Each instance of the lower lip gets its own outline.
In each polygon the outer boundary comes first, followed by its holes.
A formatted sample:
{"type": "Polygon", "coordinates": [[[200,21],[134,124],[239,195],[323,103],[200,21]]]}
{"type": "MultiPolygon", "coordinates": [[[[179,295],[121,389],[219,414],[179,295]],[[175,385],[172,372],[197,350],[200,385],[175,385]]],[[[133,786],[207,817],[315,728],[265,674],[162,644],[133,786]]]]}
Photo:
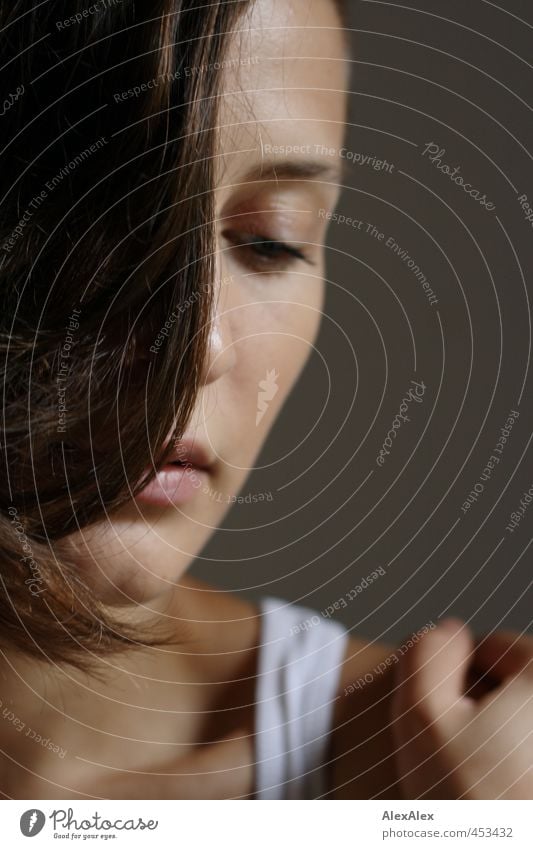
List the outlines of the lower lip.
{"type": "Polygon", "coordinates": [[[154,479],[137,495],[136,500],[142,503],[166,507],[170,505],[180,505],[191,501],[197,492],[206,486],[209,474],[207,470],[191,466],[167,465],[157,473],[154,479]]]}

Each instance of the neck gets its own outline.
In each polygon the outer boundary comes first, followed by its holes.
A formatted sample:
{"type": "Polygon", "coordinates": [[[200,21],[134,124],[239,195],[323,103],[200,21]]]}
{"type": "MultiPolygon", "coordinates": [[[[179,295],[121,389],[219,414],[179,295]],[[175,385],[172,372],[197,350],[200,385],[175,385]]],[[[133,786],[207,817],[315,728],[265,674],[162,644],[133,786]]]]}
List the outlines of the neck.
{"type": "MultiPolygon", "coordinates": [[[[206,688],[199,686],[206,672],[201,661],[203,638],[201,627],[191,627],[185,644],[176,639],[173,644],[152,648],[136,647],[95,661],[88,671],[36,661],[13,654],[3,653],[0,657],[0,752],[4,755],[0,789],[4,792],[6,768],[10,781],[13,774],[13,763],[22,765],[15,792],[8,794],[19,798],[29,775],[47,776],[52,783],[58,775],[87,762],[119,767],[168,758],[170,745],[186,746],[200,736],[206,688]]],[[[65,792],[58,791],[57,798],[64,798],[65,792]]],[[[169,752],[179,755],[179,749],[173,748],[169,752]]]]}
{"type": "Polygon", "coordinates": [[[123,770],[167,769],[169,761],[183,756],[198,745],[212,742],[240,722],[251,722],[249,705],[253,705],[257,640],[260,624],[253,606],[194,579],[182,579],[173,602],[165,601],[164,610],[176,623],[176,643],[153,648],[137,648],[97,661],[93,670],[86,672],[6,655],[0,657],[0,791],[14,798],[72,798],[73,788],[86,786],[88,775],[94,782],[123,770]],[[186,641],[180,641],[184,623],[188,630],[186,641]]]}

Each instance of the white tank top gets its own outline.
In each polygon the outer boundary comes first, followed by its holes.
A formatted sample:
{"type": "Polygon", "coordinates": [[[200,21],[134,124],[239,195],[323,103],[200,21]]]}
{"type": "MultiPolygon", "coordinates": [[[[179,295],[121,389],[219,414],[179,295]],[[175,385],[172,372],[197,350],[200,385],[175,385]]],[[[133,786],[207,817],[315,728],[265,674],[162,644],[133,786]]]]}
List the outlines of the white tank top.
{"type": "Polygon", "coordinates": [[[281,598],[269,596],[258,602],[261,618],[255,714],[255,799],[316,799],[329,790],[326,780],[326,763],[334,703],[349,634],[340,623],[325,618],[309,607],[289,603],[281,598]]]}

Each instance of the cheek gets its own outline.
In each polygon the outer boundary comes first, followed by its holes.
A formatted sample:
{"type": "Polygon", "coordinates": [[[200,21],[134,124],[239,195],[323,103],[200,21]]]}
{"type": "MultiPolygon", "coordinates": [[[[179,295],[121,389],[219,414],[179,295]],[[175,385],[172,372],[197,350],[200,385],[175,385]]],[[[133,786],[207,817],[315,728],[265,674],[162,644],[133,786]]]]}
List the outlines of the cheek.
{"type": "Polygon", "coordinates": [[[255,417],[260,397],[268,401],[268,415],[264,416],[264,425],[272,422],[297,379],[312,352],[322,317],[324,285],[322,281],[303,278],[298,287],[293,287],[289,298],[287,294],[281,295],[272,287],[270,304],[265,294],[263,303],[248,307],[246,321],[233,331],[238,339],[237,363],[234,375],[234,386],[240,395],[240,409],[249,408],[249,418],[255,417]]]}
{"type": "Polygon", "coordinates": [[[298,375],[313,350],[323,314],[325,285],[321,277],[313,277],[301,276],[279,303],[269,305],[265,312],[264,322],[266,326],[265,330],[270,331],[264,338],[270,356],[277,359],[283,372],[289,377],[292,371],[294,378],[298,375]]]}

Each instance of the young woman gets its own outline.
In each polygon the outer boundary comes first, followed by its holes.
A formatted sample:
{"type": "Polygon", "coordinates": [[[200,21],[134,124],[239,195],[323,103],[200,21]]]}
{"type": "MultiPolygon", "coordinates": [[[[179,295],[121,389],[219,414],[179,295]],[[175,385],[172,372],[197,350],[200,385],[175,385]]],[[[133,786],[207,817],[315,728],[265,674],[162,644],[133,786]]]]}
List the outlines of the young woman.
{"type": "Polygon", "coordinates": [[[325,228],[342,186],[337,153],[343,144],[349,64],[339,4],[331,0],[246,0],[202,4],[195,0],[156,0],[146,12],[127,0],[84,6],[81,2],[32,4],[15,0],[0,9],[4,91],[12,95],[2,118],[1,294],[3,385],[2,500],[0,594],[0,790],[4,798],[67,799],[94,798],[532,798],[531,655],[529,641],[502,634],[475,645],[461,622],[445,621],[400,656],[394,647],[353,639],[335,622],[299,628],[312,611],[268,597],[259,607],[187,577],[186,570],[241,489],[270,427],[308,358],[322,310],[325,228]],[[276,388],[257,417],[257,386],[267,372],[275,376],[276,388]],[[467,671],[490,672],[492,684],[468,690],[467,671]]]}

